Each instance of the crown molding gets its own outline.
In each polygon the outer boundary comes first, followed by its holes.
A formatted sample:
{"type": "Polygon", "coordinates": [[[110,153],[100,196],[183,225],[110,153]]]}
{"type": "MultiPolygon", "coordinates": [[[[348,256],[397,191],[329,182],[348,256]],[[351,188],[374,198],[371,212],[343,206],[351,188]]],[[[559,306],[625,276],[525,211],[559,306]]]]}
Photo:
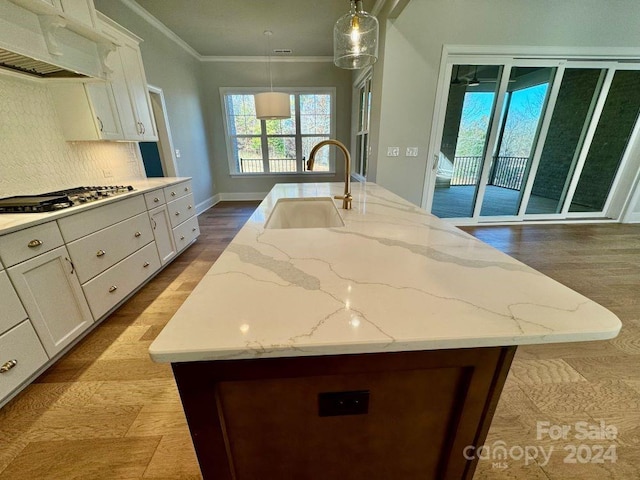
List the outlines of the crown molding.
{"type": "Polygon", "coordinates": [[[202,56],[194,49],[164,24],[149,12],[136,2],[133,0],[119,0],[125,5],[136,13],[154,27],[196,59],[202,60],[202,56]]]}
{"type": "MultiPolygon", "coordinates": [[[[276,56],[271,56],[270,61],[274,63],[324,63],[333,62],[333,56],[284,56],[280,57],[276,56]]],[[[269,56],[201,56],[200,60],[204,62],[263,62],[265,63],[269,61],[269,56]]]]}

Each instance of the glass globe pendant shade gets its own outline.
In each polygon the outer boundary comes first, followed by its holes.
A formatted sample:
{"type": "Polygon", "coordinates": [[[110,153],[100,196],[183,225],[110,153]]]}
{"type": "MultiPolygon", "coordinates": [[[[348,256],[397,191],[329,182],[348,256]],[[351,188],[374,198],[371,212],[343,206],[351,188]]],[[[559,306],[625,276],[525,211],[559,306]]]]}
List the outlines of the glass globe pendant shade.
{"type": "Polygon", "coordinates": [[[262,92],[254,95],[256,112],[256,117],[261,120],[270,120],[290,118],[290,94],[279,92],[262,92]]]}
{"type": "Polygon", "coordinates": [[[361,0],[351,0],[351,11],[338,19],[334,26],[334,65],[344,69],[360,69],[371,65],[377,61],[378,53],[379,24],[377,19],[363,10],[361,0]]]}

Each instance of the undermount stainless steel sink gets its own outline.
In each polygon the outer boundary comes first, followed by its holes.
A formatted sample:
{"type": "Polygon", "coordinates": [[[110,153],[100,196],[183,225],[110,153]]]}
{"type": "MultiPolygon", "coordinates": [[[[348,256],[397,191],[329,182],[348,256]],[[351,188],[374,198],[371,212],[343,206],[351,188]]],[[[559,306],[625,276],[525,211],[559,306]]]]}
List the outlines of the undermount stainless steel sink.
{"type": "Polygon", "coordinates": [[[344,223],[331,197],[308,197],[306,198],[283,198],[278,200],[265,224],[265,229],[311,228],[320,228],[343,227],[344,223]]]}

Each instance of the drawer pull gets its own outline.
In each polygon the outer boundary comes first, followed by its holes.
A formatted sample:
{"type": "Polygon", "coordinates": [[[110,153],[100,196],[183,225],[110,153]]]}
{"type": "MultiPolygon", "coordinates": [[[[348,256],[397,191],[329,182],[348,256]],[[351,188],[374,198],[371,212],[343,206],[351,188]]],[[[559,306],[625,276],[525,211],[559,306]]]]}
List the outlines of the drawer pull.
{"type": "Polygon", "coordinates": [[[186,186],[184,189],[185,192],[188,192],[189,190],[188,186],[187,188],[186,186]]]}
{"type": "Polygon", "coordinates": [[[190,205],[188,205],[187,209],[192,209],[192,206],[190,205]]]}
{"type": "Polygon", "coordinates": [[[150,263],[149,262],[146,262],[143,264],[143,268],[145,268],[149,267],[150,263]]]}
{"type": "Polygon", "coordinates": [[[176,192],[171,192],[171,194],[172,198],[174,196],[176,196],[176,192]]]}
{"type": "Polygon", "coordinates": [[[192,232],[195,232],[197,230],[194,226],[194,228],[192,228],[192,232]]]}
{"type": "Polygon", "coordinates": [[[97,257],[100,257],[105,255],[106,253],[106,251],[102,250],[98,250],[96,254],[97,257]]]}
{"type": "Polygon", "coordinates": [[[30,248],[35,248],[39,246],[43,245],[43,243],[41,240],[35,239],[31,241],[30,241],[27,246],[30,248]]]}
{"type": "Polygon", "coordinates": [[[180,238],[180,240],[184,240],[185,238],[185,237],[183,234],[180,238]]]}
{"type": "Polygon", "coordinates": [[[0,367],[0,374],[8,372],[16,366],[18,362],[15,358],[6,362],[1,366],[0,367]]]}
{"type": "Polygon", "coordinates": [[[154,203],[158,203],[159,202],[159,198],[157,197],[156,196],[153,200],[154,203]]]}
{"type": "Polygon", "coordinates": [[[110,288],[109,286],[109,293],[112,293],[116,291],[118,287],[114,285],[113,284],[110,288]]]}
{"type": "Polygon", "coordinates": [[[140,237],[142,235],[141,232],[137,231],[134,235],[136,238],[140,237]]]}
{"type": "Polygon", "coordinates": [[[179,216],[180,214],[180,212],[175,212],[175,216],[179,216]]]}
{"type": "Polygon", "coordinates": [[[75,270],[75,268],[74,264],[69,258],[65,257],[65,260],[70,263],[71,269],[70,274],[73,274],[75,270]]]}

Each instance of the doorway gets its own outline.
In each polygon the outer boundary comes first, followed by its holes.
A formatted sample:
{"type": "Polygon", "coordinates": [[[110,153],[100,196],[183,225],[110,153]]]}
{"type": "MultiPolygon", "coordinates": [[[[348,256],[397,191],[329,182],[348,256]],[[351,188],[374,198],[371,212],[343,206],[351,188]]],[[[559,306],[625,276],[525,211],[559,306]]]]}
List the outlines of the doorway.
{"type": "Polygon", "coordinates": [[[613,62],[573,62],[568,60],[496,59],[479,63],[477,58],[461,57],[447,63],[446,100],[439,119],[432,178],[427,187],[427,206],[435,215],[469,224],[485,222],[583,218],[606,218],[612,195],[628,156],[627,151],[637,134],[637,120],[640,109],[640,71],[636,65],[613,62]]]}
{"type": "Polygon", "coordinates": [[[166,109],[165,101],[162,89],[156,87],[148,86],[150,99],[155,122],[158,134],[158,142],[139,142],[139,147],[145,170],[146,176],[150,178],[155,177],[174,177],[179,176],[176,155],[173,145],[171,135],[166,109]]]}

